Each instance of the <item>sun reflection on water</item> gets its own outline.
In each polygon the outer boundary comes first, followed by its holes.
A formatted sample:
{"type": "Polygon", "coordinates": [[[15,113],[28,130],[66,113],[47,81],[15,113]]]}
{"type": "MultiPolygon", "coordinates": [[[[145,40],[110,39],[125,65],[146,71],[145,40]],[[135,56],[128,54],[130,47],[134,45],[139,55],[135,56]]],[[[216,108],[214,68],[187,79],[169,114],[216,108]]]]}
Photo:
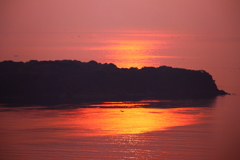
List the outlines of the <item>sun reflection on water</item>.
{"type": "Polygon", "coordinates": [[[145,133],[157,131],[164,131],[171,130],[171,128],[179,126],[184,126],[203,123],[203,118],[209,116],[202,110],[203,108],[199,107],[175,108],[147,108],[148,105],[152,106],[163,103],[166,104],[170,103],[172,104],[177,103],[168,100],[164,101],[158,100],[144,100],[140,101],[133,101],[111,102],[106,102],[95,104],[85,104],[85,106],[91,108],[78,108],[73,115],[69,114],[65,121],[62,121],[61,124],[70,128],[74,128],[74,132],[69,132],[65,133],[65,136],[70,137],[106,137],[107,139],[106,143],[111,145],[113,147],[107,149],[111,154],[112,159],[136,159],[140,158],[145,159],[160,158],[162,155],[171,154],[173,153],[165,153],[165,150],[158,150],[158,155],[152,152],[152,150],[145,146],[157,140],[154,136],[152,137],[146,136],[145,133]]]}
{"type": "Polygon", "coordinates": [[[103,103],[87,104],[72,106],[67,105],[66,108],[61,109],[41,107],[34,108],[2,108],[1,117],[4,123],[0,123],[2,139],[3,142],[9,141],[9,143],[16,145],[20,149],[16,155],[29,154],[36,150],[45,151],[44,154],[48,153],[49,156],[55,155],[57,149],[61,153],[65,153],[69,154],[70,150],[80,157],[84,157],[84,159],[92,159],[92,157],[106,159],[161,159],[163,155],[170,157],[174,154],[182,155],[182,149],[175,151],[174,146],[179,148],[179,143],[174,141],[178,138],[182,139],[180,144],[190,146],[192,139],[188,140],[189,133],[184,132],[178,136],[175,131],[177,126],[197,125],[201,123],[205,123],[205,120],[209,118],[209,110],[205,106],[211,106],[212,101],[194,101],[168,100],[164,101],[160,100],[144,100],[140,101],[104,102],[103,103]],[[169,108],[169,106],[174,107],[181,107],[179,108],[169,108]],[[88,154],[93,152],[93,156],[88,154]],[[5,113],[4,109],[8,109],[5,113]],[[179,106],[172,106],[177,104],[179,106]]]}
{"type": "MultiPolygon", "coordinates": [[[[60,122],[62,123],[56,125],[62,125],[65,127],[74,128],[74,132],[70,134],[77,136],[93,136],[108,135],[131,134],[136,134],[149,132],[154,131],[166,130],[172,127],[179,126],[184,126],[193,124],[198,123],[200,118],[205,116],[200,110],[200,108],[169,108],[165,109],[155,108],[142,108],[153,103],[162,103],[161,101],[144,101],[140,101],[112,102],[107,102],[96,104],[90,104],[86,105],[91,108],[78,108],[74,113],[64,117],[66,119],[60,122]]],[[[163,103],[168,103],[167,101],[163,103]]]]}

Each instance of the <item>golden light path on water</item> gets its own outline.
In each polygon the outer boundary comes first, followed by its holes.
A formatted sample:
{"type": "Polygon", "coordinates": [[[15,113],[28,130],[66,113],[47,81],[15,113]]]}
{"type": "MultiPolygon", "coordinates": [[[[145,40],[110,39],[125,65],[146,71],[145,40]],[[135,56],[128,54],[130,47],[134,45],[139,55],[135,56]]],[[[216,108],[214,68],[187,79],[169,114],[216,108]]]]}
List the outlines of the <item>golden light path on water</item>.
{"type": "MultiPolygon", "coordinates": [[[[86,159],[101,159],[112,156],[116,159],[136,159],[140,157],[144,159],[150,159],[154,157],[158,159],[163,156],[182,155],[183,153],[182,149],[175,150],[174,147],[179,147],[179,145],[186,147],[192,148],[192,139],[187,136],[191,136],[191,132],[183,132],[183,134],[175,134],[179,127],[197,126],[208,122],[211,112],[207,106],[211,106],[214,101],[194,101],[172,100],[168,101],[150,100],[144,100],[142,101],[129,101],[115,102],[93,103],[73,105],[47,106],[1,108],[0,116],[3,123],[0,123],[1,131],[0,130],[2,144],[4,144],[3,151],[6,151],[6,157],[25,155],[28,157],[35,156],[35,152],[40,153],[44,152],[44,154],[38,154],[36,159],[39,159],[39,156],[54,157],[69,154],[69,150],[74,155],[82,157],[86,159]],[[180,107],[178,108],[168,108],[170,107],[180,107]],[[88,153],[96,153],[93,155],[88,153]],[[178,139],[180,138],[180,144],[178,139]]],[[[195,138],[201,141],[201,136],[195,138]]],[[[184,152],[184,155],[188,155],[190,152],[184,152]]],[[[194,134],[201,133],[194,130],[194,134]]]]}
{"type": "MultiPolygon", "coordinates": [[[[62,120],[55,122],[54,126],[60,126],[68,128],[74,128],[75,132],[66,132],[67,136],[94,136],[107,135],[130,134],[136,134],[149,132],[153,131],[157,131],[166,130],[176,126],[183,126],[200,123],[200,118],[207,116],[201,112],[201,108],[169,108],[167,109],[143,108],[144,106],[149,105],[149,102],[157,102],[155,101],[140,101],[134,102],[126,101],[124,102],[108,102],[97,104],[91,104],[87,105],[88,108],[79,108],[75,110],[64,115],[62,120]]],[[[167,101],[164,103],[168,103],[167,101]]]]}

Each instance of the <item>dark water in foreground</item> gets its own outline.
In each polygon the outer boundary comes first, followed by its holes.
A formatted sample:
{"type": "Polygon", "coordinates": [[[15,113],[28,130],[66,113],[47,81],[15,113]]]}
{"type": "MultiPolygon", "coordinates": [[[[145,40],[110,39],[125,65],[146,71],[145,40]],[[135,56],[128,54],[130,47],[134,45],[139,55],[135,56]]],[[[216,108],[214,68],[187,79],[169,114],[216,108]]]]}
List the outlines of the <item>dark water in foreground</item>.
{"type": "Polygon", "coordinates": [[[0,159],[15,159],[22,160],[29,159],[33,160],[42,159],[50,160],[59,159],[164,159],[239,159],[239,154],[240,142],[239,137],[240,133],[239,124],[239,97],[235,95],[220,96],[215,99],[209,100],[197,100],[145,101],[123,102],[108,102],[96,104],[89,104],[70,106],[60,110],[43,108],[44,106],[7,108],[2,105],[0,115],[1,120],[0,125],[0,159]]]}

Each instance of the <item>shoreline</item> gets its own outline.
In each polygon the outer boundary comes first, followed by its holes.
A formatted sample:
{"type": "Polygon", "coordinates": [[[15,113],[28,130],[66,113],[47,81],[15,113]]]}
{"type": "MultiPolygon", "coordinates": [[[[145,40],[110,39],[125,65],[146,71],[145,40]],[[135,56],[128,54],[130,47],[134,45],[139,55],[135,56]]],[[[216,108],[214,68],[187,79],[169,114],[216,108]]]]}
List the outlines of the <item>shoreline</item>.
{"type": "Polygon", "coordinates": [[[116,101],[129,100],[154,99],[190,99],[213,98],[219,95],[225,95],[229,93],[218,89],[211,75],[207,72],[203,70],[192,70],[181,68],[173,68],[169,66],[151,67],[144,67],[140,69],[136,68],[118,68],[115,64],[109,63],[102,64],[95,61],[83,62],[74,60],[50,61],[40,61],[32,60],[28,62],[20,62],[6,61],[0,62],[0,103],[25,103],[29,104],[46,103],[56,103],[61,104],[66,103],[70,103],[98,101],[116,101]]]}

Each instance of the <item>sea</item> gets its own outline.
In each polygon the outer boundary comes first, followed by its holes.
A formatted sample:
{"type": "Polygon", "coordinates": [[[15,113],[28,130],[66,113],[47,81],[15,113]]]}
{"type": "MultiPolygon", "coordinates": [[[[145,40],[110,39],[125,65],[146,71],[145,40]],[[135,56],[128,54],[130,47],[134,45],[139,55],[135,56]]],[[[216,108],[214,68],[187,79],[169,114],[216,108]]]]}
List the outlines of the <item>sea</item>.
{"type": "Polygon", "coordinates": [[[94,102],[75,104],[63,104],[47,106],[31,105],[15,105],[0,104],[0,159],[5,160],[75,160],[79,159],[88,160],[201,160],[240,160],[240,91],[239,40],[228,35],[199,35],[165,34],[157,32],[117,32],[115,33],[92,33],[88,35],[71,35],[71,41],[78,42],[86,42],[79,47],[68,46],[69,55],[68,60],[76,56],[76,49],[79,53],[77,60],[95,60],[102,63],[113,63],[122,68],[152,66],[156,67],[164,65],[174,67],[206,71],[212,75],[218,88],[231,94],[208,99],[145,99],[137,101],[124,101],[94,102]]]}

